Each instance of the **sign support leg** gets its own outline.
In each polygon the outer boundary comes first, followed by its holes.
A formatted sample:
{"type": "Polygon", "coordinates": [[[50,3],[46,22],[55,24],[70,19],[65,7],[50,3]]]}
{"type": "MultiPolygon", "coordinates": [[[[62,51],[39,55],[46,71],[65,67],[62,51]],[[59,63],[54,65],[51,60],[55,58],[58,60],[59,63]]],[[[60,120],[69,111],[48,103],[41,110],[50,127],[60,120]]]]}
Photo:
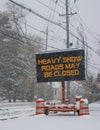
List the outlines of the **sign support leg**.
{"type": "Polygon", "coordinates": [[[62,81],[62,104],[66,103],[65,102],[65,81],[62,81]]]}

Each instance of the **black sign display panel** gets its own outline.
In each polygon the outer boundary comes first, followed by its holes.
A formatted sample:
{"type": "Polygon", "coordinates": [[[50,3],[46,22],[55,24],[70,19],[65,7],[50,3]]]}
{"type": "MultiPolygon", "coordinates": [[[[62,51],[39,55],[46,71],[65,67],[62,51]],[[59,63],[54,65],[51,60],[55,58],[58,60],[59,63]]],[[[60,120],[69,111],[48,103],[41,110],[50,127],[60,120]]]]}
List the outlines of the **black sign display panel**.
{"type": "Polygon", "coordinates": [[[37,78],[37,82],[55,82],[60,81],[58,82],[63,81],[74,81],[79,80],[77,81],[84,80],[85,78],[85,71],[84,54],[84,50],[70,50],[72,51],[62,50],[64,51],[56,52],[50,52],[46,53],[36,54],[36,62],[37,78]]]}

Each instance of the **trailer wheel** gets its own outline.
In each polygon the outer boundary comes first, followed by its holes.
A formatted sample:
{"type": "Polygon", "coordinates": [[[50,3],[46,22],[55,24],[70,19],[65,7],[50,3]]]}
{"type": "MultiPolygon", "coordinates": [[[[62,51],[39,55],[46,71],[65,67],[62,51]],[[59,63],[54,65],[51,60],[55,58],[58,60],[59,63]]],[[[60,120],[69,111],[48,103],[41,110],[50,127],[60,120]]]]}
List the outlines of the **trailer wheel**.
{"type": "Polygon", "coordinates": [[[77,110],[78,117],[80,114],[80,110],[77,110]]]}
{"type": "Polygon", "coordinates": [[[47,114],[48,116],[49,112],[46,108],[44,112],[46,116],[47,114]]]}
{"type": "Polygon", "coordinates": [[[74,111],[74,116],[76,116],[76,111],[74,111]]]}

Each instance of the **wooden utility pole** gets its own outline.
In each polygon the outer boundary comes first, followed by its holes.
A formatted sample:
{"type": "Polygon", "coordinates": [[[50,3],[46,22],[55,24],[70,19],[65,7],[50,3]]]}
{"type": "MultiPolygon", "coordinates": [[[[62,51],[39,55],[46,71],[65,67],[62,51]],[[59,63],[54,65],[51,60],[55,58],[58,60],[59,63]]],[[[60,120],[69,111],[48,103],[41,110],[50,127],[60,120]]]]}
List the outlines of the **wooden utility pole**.
{"type": "MultiPolygon", "coordinates": [[[[47,51],[48,47],[48,25],[46,28],[46,46],[45,48],[47,51]]],[[[50,82],[50,86],[52,87],[52,82],[50,82]]]]}
{"type": "Polygon", "coordinates": [[[48,39],[48,26],[46,29],[46,49],[47,51],[48,39]]]}
{"type": "MultiPolygon", "coordinates": [[[[68,0],[64,1],[66,2],[66,47],[69,48],[69,13],[68,0]]],[[[62,103],[65,103],[65,81],[62,81],[62,103]]],[[[70,83],[71,82],[67,81],[67,98],[70,103],[70,83]]]]}
{"type": "MultiPolygon", "coordinates": [[[[69,11],[68,0],[66,0],[66,44],[67,48],[71,47],[69,45],[69,11]]],[[[70,101],[70,83],[71,82],[67,81],[67,96],[69,103],[70,101]]]]}
{"type": "Polygon", "coordinates": [[[68,0],[66,0],[66,45],[68,49],[69,47],[69,13],[68,0]]]}

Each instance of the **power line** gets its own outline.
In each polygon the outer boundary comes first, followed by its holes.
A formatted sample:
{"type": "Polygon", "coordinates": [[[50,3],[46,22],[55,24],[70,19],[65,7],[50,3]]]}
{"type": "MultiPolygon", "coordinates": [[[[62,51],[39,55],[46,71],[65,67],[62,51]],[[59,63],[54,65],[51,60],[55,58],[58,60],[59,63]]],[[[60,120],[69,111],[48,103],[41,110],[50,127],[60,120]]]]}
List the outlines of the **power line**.
{"type": "Polygon", "coordinates": [[[13,1],[14,0],[8,0],[11,2],[24,9],[34,14],[42,19],[43,19],[49,22],[62,28],[63,29],[64,29],[60,24],[54,21],[50,20],[43,16],[39,14],[31,9],[24,6],[18,3],[13,1]]]}
{"type": "MultiPolygon", "coordinates": [[[[46,32],[38,29],[39,28],[34,27],[30,25],[20,21],[22,24],[25,24],[30,28],[34,30],[39,32],[40,33],[44,35],[46,35],[46,32]]],[[[51,40],[55,39],[57,41],[61,41],[62,43],[63,39],[61,40],[59,37],[55,38],[56,37],[49,34],[48,35],[51,39],[51,40]]],[[[58,35],[58,30],[57,33],[58,35]]]]}
{"type": "MultiPolygon", "coordinates": [[[[50,15],[48,15],[48,19],[52,20],[53,22],[55,11],[56,7],[56,3],[55,5],[52,1],[50,6],[54,9],[52,10],[54,11],[50,10],[50,15]]],[[[51,22],[50,21],[48,25],[47,25],[49,28],[50,30],[51,26],[51,22]]],[[[51,1],[52,0],[50,0],[50,1],[51,1]]]]}
{"type": "MultiPolygon", "coordinates": [[[[78,32],[79,31],[73,24],[69,24],[78,32]]],[[[89,38],[87,39],[93,43],[95,41],[93,41],[89,38]]]]}
{"type": "Polygon", "coordinates": [[[83,26],[87,31],[89,33],[96,39],[97,42],[98,40],[96,36],[95,36],[89,28],[84,22],[81,18],[80,15],[78,15],[81,21],[83,21],[83,24],[81,23],[83,26]]]}
{"type": "Polygon", "coordinates": [[[36,1],[38,2],[42,5],[55,12],[58,14],[60,13],[49,6],[38,0],[36,1]]]}
{"type": "MultiPolygon", "coordinates": [[[[87,44],[89,43],[86,42],[88,41],[83,41],[86,43],[87,43],[86,45],[85,43],[84,45],[94,52],[96,54],[99,56],[100,56],[100,54],[91,47],[88,45],[87,44]]],[[[70,34],[77,39],[82,43],[83,43],[83,42],[81,39],[80,39],[74,34],[70,31],[70,34]]]]}
{"type": "Polygon", "coordinates": [[[92,69],[100,70],[100,68],[97,67],[89,63],[87,64],[90,65],[92,67],[94,68],[92,69]]]}
{"type": "MultiPolygon", "coordinates": [[[[65,10],[64,6],[61,6],[63,5],[61,5],[57,2],[56,4],[60,7],[64,8],[65,10]]],[[[57,0],[60,2],[64,5],[66,4],[60,0],[57,0]]]]}
{"type": "Polygon", "coordinates": [[[54,21],[50,20],[39,14],[31,9],[24,6],[18,3],[13,1],[14,0],[8,0],[11,2],[14,4],[15,4],[20,7],[34,14],[42,19],[43,19],[49,22],[62,28],[62,29],[66,29],[63,27],[58,23],[54,21]]]}
{"type": "MultiPolygon", "coordinates": [[[[0,33],[8,37],[18,41],[22,43],[26,43],[24,41],[20,40],[19,39],[12,36],[2,31],[0,31],[0,33]]],[[[43,43],[41,43],[37,41],[32,39],[26,38],[26,39],[37,43],[42,45],[46,45],[43,43]]],[[[51,49],[61,50],[61,49],[48,45],[48,47],[53,48],[51,49]]],[[[32,46],[36,47],[38,46],[34,45],[32,46]]]]}
{"type": "MultiPolygon", "coordinates": [[[[98,39],[97,38],[91,30],[86,24],[81,17],[79,13],[78,6],[77,8],[78,12],[76,16],[78,16],[79,20],[78,18],[77,20],[86,30],[90,35],[91,33],[91,37],[92,35],[96,40],[98,43],[98,39]]],[[[69,7],[70,9],[76,12],[72,7],[69,7]]]]}
{"type": "MultiPolygon", "coordinates": [[[[79,13],[79,10],[77,6],[77,11],[78,11],[77,15],[79,18],[81,22],[83,22],[81,23],[85,28],[88,31],[88,33],[90,33],[96,39],[96,41],[98,41],[97,37],[94,34],[91,30],[86,24],[84,21],[81,17],[79,13]],[[83,23],[83,24],[82,23],[83,23]]],[[[78,22],[79,22],[79,19],[78,22]]]]}
{"type": "MultiPolygon", "coordinates": [[[[11,2],[24,9],[32,13],[45,20],[53,24],[58,26],[66,31],[65,27],[62,26],[58,23],[54,21],[48,19],[34,11],[29,8],[26,7],[20,4],[13,1],[14,0],[8,0],[11,2]]],[[[97,53],[93,48],[88,45],[85,44],[85,46],[86,46],[99,56],[100,56],[100,54],[97,53]]],[[[70,31],[70,34],[81,42],[83,41],[80,39],[74,34],[70,31]]],[[[85,42],[87,43],[86,40],[85,42]]]]}
{"type": "MultiPolygon", "coordinates": [[[[44,27],[46,29],[45,27],[48,27],[48,23],[50,22],[46,21],[45,20],[44,27]],[[47,25],[46,26],[46,24],[47,24],[47,25]]],[[[47,17],[48,19],[50,15],[49,11],[50,13],[50,8],[47,12],[46,18],[47,17]]],[[[49,8],[51,5],[51,0],[49,0],[49,8]]]]}

